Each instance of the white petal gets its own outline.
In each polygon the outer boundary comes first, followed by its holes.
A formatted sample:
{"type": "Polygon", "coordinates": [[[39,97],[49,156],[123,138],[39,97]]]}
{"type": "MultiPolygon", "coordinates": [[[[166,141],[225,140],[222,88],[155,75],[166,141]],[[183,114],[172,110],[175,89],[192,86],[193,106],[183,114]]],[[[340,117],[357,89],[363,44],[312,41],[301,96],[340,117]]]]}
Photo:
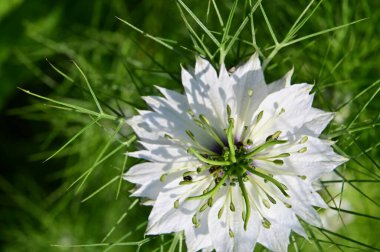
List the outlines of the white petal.
{"type": "Polygon", "coordinates": [[[271,162],[260,160],[255,160],[255,166],[259,167],[273,174],[282,174],[306,176],[308,180],[313,181],[319,178],[324,174],[328,173],[343,163],[347,161],[347,158],[341,156],[335,153],[331,147],[332,142],[309,136],[307,142],[301,144],[299,141],[303,136],[297,136],[296,140],[290,140],[289,144],[284,144],[273,148],[269,148],[256,156],[259,158],[264,158],[270,156],[275,156],[284,153],[289,153],[290,157],[283,158],[283,165],[277,165],[271,162]],[[302,148],[306,150],[301,153],[299,152],[302,148]]]}
{"type": "Polygon", "coordinates": [[[229,202],[226,197],[227,193],[226,188],[222,188],[219,193],[220,193],[220,197],[213,201],[215,201],[209,212],[208,221],[208,229],[213,231],[210,234],[214,247],[217,252],[223,251],[224,252],[233,251],[234,244],[232,239],[229,234],[229,223],[230,223],[228,219],[230,215],[229,212],[229,202]],[[218,219],[218,213],[223,206],[223,213],[220,219],[218,219]]]}
{"type": "Polygon", "coordinates": [[[251,128],[253,129],[250,136],[255,144],[260,144],[270,135],[277,131],[281,131],[283,135],[292,134],[305,123],[305,116],[309,111],[312,105],[313,95],[309,95],[312,86],[307,84],[297,84],[268,95],[260,105],[253,117],[251,128]],[[263,116],[259,123],[256,124],[256,116],[263,110],[263,116]]]}
{"type": "Polygon", "coordinates": [[[258,55],[259,54],[254,54],[246,63],[238,68],[231,76],[233,80],[237,82],[237,85],[234,86],[234,90],[237,102],[237,113],[238,117],[236,123],[236,134],[239,138],[243,130],[243,127],[250,124],[252,116],[261,102],[267,95],[267,87],[265,83],[263,72],[258,55]]]}
{"type": "Polygon", "coordinates": [[[285,74],[282,78],[269,84],[268,85],[268,94],[278,91],[282,89],[290,86],[291,84],[291,78],[293,74],[294,70],[294,68],[293,68],[285,74]]]}
{"type": "Polygon", "coordinates": [[[193,252],[198,251],[202,249],[206,249],[213,246],[211,239],[210,232],[208,228],[207,218],[207,214],[208,213],[204,212],[201,219],[199,220],[201,224],[200,225],[199,227],[195,228],[194,226],[186,229],[185,232],[186,241],[187,249],[189,252],[193,252]]]}
{"type": "Polygon", "coordinates": [[[333,118],[334,117],[334,113],[330,112],[326,112],[318,109],[313,108],[312,107],[307,116],[308,120],[303,126],[298,133],[299,134],[305,134],[314,136],[318,137],[321,133],[326,127],[333,118]]]}
{"type": "Polygon", "coordinates": [[[232,191],[232,200],[236,210],[233,212],[229,209],[231,198],[226,199],[227,189],[222,189],[220,193],[220,198],[215,202],[210,211],[209,216],[209,229],[215,231],[210,233],[216,251],[252,251],[254,247],[261,228],[260,219],[256,211],[251,204],[252,211],[247,226],[247,230],[244,230],[244,222],[242,219],[242,214],[245,209],[245,205],[239,187],[235,186],[236,187],[231,187],[232,191]],[[224,209],[220,219],[218,219],[218,212],[224,205],[224,209]],[[234,233],[232,239],[229,234],[230,230],[234,233]]]}
{"type": "Polygon", "coordinates": [[[198,161],[196,162],[168,163],[154,163],[150,162],[137,164],[130,168],[124,175],[124,179],[130,182],[138,185],[137,191],[136,189],[131,196],[146,197],[152,199],[156,199],[159,193],[165,185],[170,182],[174,179],[182,175],[177,172],[183,169],[191,170],[195,170],[194,167],[197,167],[198,161]],[[160,177],[165,174],[167,174],[164,182],[160,181],[160,177]]]}
{"type": "MultiPolygon", "coordinates": [[[[219,135],[223,135],[223,125],[226,126],[226,120],[222,116],[221,111],[226,108],[221,108],[221,101],[219,92],[214,92],[215,85],[219,85],[219,83],[215,69],[212,66],[209,62],[198,57],[197,59],[194,76],[184,69],[182,69],[182,81],[190,107],[195,114],[198,115],[203,114],[210,122],[210,124],[214,126],[219,135]]],[[[219,90],[223,92],[223,89],[219,90]]]]}
{"type": "Polygon", "coordinates": [[[179,146],[171,145],[149,144],[150,143],[141,142],[146,149],[147,150],[143,150],[132,152],[130,152],[126,155],[137,158],[141,158],[153,162],[161,162],[163,163],[172,162],[176,163],[181,162],[196,162],[197,160],[196,158],[188,154],[185,149],[179,146]]]}
{"type": "Polygon", "coordinates": [[[178,232],[192,227],[192,217],[200,204],[200,200],[185,200],[190,196],[198,195],[208,185],[210,181],[206,180],[202,182],[185,185],[179,185],[179,183],[182,179],[182,177],[171,182],[165,186],[159,194],[149,217],[148,227],[146,233],[149,234],[156,234],[178,232]],[[174,202],[179,199],[179,209],[174,208],[174,202]]]}

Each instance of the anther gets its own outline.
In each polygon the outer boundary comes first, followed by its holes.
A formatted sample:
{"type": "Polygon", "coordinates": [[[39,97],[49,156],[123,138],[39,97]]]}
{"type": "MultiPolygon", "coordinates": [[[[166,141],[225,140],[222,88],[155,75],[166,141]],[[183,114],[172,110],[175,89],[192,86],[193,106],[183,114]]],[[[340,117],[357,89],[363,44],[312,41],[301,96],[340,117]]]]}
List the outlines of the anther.
{"type": "Polygon", "coordinates": [[[279,159],[275,159],[277,160],[273,160],[273,163],[277,165],[283,165],[284,163],[284,161],[279,159]]]}
{"type": "Polygon", "coordinates": [[[207,118],[202,114],[201,115],[200,113],[199,118],[201,121],[203,123],[208,126],[210,126],[210,124],[207,118]]]}
{"type": "Polygon", "coordinates": [[[189,130],[185,130],[186,134],[190,137],[191,140],[195,141],[195,137],[193,133],[189,130]]]}
{"type": "Polygon", "coordinates": [[[304,147],[302,148],[296,152],[300,153],[305,153],[307,151],[307,147],[304,147]]]}
{"type": "Polygon", "coordinates": [[[297,176],[303,180],[306,180],[307,178],[307,176],[303,175],[301,175],[297,176]]]}
{"type": "Polygon", "coordinates": [[[262,201],[265,207],[269,209],[270,208],[270,204],[269,203],[266,199],[262,199],[262,201]]]}
{"type": "Polygon", "coordinates": [[[249,89],[248,92],[248,96],[251,97],[252,97],[253,93],[253,89],[249,89]]]}
{"type": "Polygon", "coordinates": [[[275,199],[271,196],[268,194],[266,194],[267,197],[272,204],[276,204],[277,203],[275,199]]]}
{"type": "Polygon", "coordinates": [[[266,138],[266,142],[270,141],[271,140],[277,140],[280,135],[282,132],[280,131],[276,131],[274,134],[270,135],[266,138]]]}
{"type": "Polygon", "coordinates": [[[174,208],[177,209],[179,208],[179,200],[177,199],[178,200],[174,201],[174,208]]]}
{"type": "Polygon", "coordinates": [[[194,117],[194,112],[190,109],[186,112],[192,117],[194,117]]]}
{"type": "Polygon", "coordinates": [[[230,204],[230,210],[233,212],[235,212],[235,207],[232,201],[230,204]]]}
{"type": "Polygon", "coordinates": [[[231,109],[229,105],[227,103],[227,105],[226,109],[228,118],[232,117],[231,116],[231,109]]]}
{"type": "Polygon", "coordinates": [[[209,207],[212,207],[213,203],[213,198],[212,197],[208,199],[207,203],[209,207]]]}
{"type": "Polygon", "coordinates": [[[199,212],[203,212],[208,206],[208,204],[203,204],[205,205],[202,205],[199,211],[199,212]]]}
{"type": "Polygon", "coordinates": [[[233,238],[234,236],[234,234],[232,230],[230,228],[229,230],[229,234],[230,238],[233,238]]]}
{"type": "Polygon", "coordinates": [[[222,206],[218,212],[218,219],[220,219],[222,215],[224,210],[224,205],[223,208],[222,206]]]}
{"type": "Polygon", "coordinates": [[[195,214],[192,218],[192,222],[195,226],[198,222],[197,215],[195,214]]]}
{"type": "Polygon", "coordinates": [[[164,182],[167,176],[167,174],[165,173],[160,176],[160,181],[163,182],[164,182]]]}
{"type": "Polygon", "coordinates": [[[172,140],[174,138],[170,135],[165,133],[164,136],[166,139],[172,140]]]}
{"type": "Polygon", "coordinates": [[[271,226],[271,222],[265,218],[264,218],[262,222],[263,227],[269,229],[271,226]]]}
{"type": "Polygon", "coordinates": [[[289,204],[285,202],[282,203],[288,208],[292,208],[292,205],[289,204]]]}
{"type": "Polygon", "coordinates": [[[264,111],[260,111],[262,112],[259,112],[258,116],[257,114],[256,124],[259,123],[259,122],[262,118],[264,111]]]}
{"type": "Polygon", "coordinates": [[[302,144],[307,142],[308,140],[308,136],[304,136],[300,141],[299,143],[302,144]]]}
{"type": "Polygon", "coordinates": [[[188,175],[185,175],[186,173],[184,175],[186,176],[183,176],[184,181],[192,181],[192,177],[188,175]]]}

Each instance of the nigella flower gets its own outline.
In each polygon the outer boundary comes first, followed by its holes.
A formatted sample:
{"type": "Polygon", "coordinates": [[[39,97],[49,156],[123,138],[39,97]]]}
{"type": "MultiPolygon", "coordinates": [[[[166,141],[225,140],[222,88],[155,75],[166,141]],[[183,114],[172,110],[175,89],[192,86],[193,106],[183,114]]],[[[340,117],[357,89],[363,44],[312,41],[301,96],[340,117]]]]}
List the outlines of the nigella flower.
{"type": "Polygon", "coordinates": [[[311,92],[312,86],[306,83],[290,85],[292,70],[281,79],[267,85],[256,53],[243,65],[230,74],[222,64],[219,75],[208,61],[198,57],[194,71],[182,70],[182,81],[185,91],[185,95],[159,87],[163,97],[148,96],[144,99],[153,111],[139,111],[139,115],[127,121],[137,134],[144,149],[127,155],[149,161],[132,166],[126,174],[125,179],[138,185],[132,195],[149,199],[146,204],[153,206],[146,235],[179,232],[184,232],[188,251],[206,250],[251,252],[257,242],[274,251],[286,251],[291,230],[306,237],[300,219],[312,225],[321,226],[320,218],[314,207],[327,207],[325,202],[311,184],[347,160],[335,153],[331,147],[332,142],[318,137],[334,115],[312,107],[313,96],[311,92]]]}

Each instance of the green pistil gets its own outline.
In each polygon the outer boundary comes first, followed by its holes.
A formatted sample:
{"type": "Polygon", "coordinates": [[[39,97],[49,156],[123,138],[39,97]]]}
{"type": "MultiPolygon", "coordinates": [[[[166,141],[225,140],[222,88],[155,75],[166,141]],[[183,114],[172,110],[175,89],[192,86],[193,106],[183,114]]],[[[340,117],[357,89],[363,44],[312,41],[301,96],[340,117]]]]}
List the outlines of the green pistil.
{"type": "Polygon", "coordinates": [[[193,148],[189,148],[188,151],[188,153],[192,154],[198,158],[198,160],[199,160],[203,162],[211,165],[222,166],[227,166],[231,164],[231,162],[227,161],[221,161],[209,159],[204,157],[193,148]]]}
{"type": "Polygon", "coordinates": [[[247,227],[250,216],[251,211],[249,198],[243,181],[241,176],[239,176],[238,179],[240,188],[243,195],[243,196],[245,203],[246,208],[244,220],[244,229],[247,230],[247,227]]]}
{"type": "Polygon", "coordinates": [[[236,163],[235,151],[234,136],[234,120],[231,118],[228,119],[229,125],[229,127],[227,132],[227,136],[229,148],[229,158],[232,163],[236,163]]]}
{"type": "Polygon", "coordinates": [[[231,174],[232,170],[229,170],[211,190],[201,195],[189,197],[188,196],[187,200],[191,200],[202,199],[214,196],[219,190],[220,187],[224,184],[227,179],[231,174]]]}

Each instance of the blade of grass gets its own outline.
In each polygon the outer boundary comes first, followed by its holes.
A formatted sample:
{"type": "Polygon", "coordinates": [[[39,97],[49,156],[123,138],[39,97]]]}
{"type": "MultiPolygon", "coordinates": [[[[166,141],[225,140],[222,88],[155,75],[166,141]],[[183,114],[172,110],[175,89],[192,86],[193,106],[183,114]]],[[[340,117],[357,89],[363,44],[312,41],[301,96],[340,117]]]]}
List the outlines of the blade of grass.
{"type": "Polygon", "coordinates": [[[103,190],[114,182],[119,178],[119,176],[115,176],[115,177],[102,186],[94,192],[81,201],[81,203],[83,203],[88,200],[90,199],[97,194],[103,190]]]}
{"type": "Polygon", "coordinates": [[[86,76],[82,70],[79,66],[75,61],[72,61],[75,66],[78,70],[84,79],[87,86],[90,92],[92,97],[93,97],[94,101],[96,104],[101,115],[102,113],[103,115],[103,110],[92,88],[86,76]]]}
{"type": "Polygon", "coordinates": [[[218,47],[220,47],[220,43],[219,42],[210,31],[207,27],[203,25],[203,24],[199,19],[190,9],[182,0],[177,0],[177,1],[186,11],[194,20],[201,28],[209,37],[215,44],[218,47]]]}
{"type": "Polygon", "coordinates": [[[95,111],[94,111],[78,106],[67,103],[62,102],[46,97],[33,93],[28,90],[23,89],[19,87],[17,88],[28,94],[38,98],[44,100],[67,107],[73,109],[73,111],[80,113],[91,115],[92,115],[101,119],[118,120],[118,117],[103,113],[102,114],[95,111]]]}
{"type": "Polygon", "coordinates": [[[70,139],[60,148],[46,159],[43,161],[44,163],[51,159],[59,153],[64,149],[71,143],[75,140],[81,135],[88,129],[93,125],[99,121],[99,118],[96,118],[96,119],[92,121],[83,128],[70,139]]]}
{"type": "Polygon", "coordinates": [[[143,31],[125,20],[122,19],[116,16],[117,19],[125,24],[134,30],[138,32],[144,36],[158,43],[171,50],[174,50],[173,46],[172,46],[165,42],[161,39],[157,37],[151,35],[143,31]]]}

